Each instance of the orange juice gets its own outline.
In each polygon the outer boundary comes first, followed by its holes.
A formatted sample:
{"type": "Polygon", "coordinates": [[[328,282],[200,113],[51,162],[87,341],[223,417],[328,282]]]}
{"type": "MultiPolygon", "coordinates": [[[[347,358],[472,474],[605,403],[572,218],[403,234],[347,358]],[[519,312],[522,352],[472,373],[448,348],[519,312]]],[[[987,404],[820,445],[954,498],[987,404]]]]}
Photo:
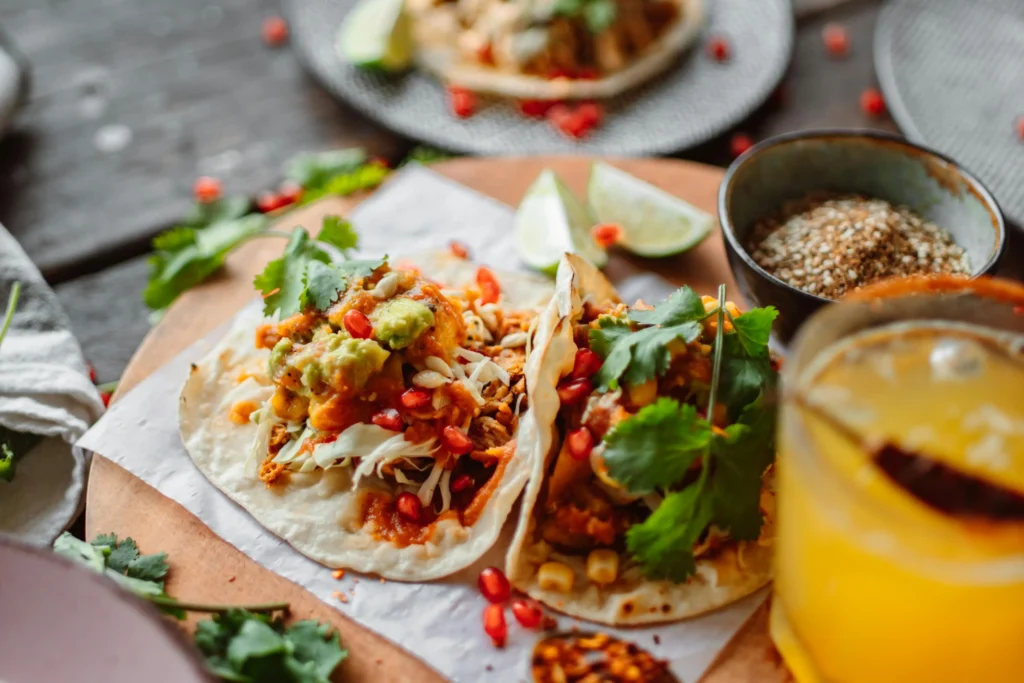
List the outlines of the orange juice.
{"type": "MultiPolygon", "coordinates": [[[[786,367],[786,399],[782,411],[778,465],[778,525],[775,592],[771,618],[771,635],[799,683],[1019,683],[1024,680],[1024,514],[1018,506],[1024,503],[1024,332],[1017,328],[995,329],[970,322],[926,319],[923,300],[912,303],[913,320],[884,320],[826,342],[798,344],[794,368],[786,367]],[[885,442],[919,456],[894,470],[866,445],[885,442]],[[799,392],[804,404],[791,400],[799,392]]],[[[845,304],[865,320],[874,314],[863,304],[845,304]]],[[[832,325],[858,326],[832,314],[832,325]]]]}

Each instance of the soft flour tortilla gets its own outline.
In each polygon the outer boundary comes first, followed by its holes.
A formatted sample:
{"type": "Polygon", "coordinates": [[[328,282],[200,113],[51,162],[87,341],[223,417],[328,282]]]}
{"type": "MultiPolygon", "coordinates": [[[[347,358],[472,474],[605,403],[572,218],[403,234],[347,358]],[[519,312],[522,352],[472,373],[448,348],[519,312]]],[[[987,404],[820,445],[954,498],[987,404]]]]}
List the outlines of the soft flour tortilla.
{"type": "Polygon", "coordinates": [[[434,27],[412,15],[417,46],[416,59],[419,66],[433,73],[448,84],[462,87],[478,92],[486,92],[514,98],[545,100],[580,99],[605,99],[614,97],[652,78],[667,69],[697,36],[704,22],[704,0],[675,0],[680,8],[679,19],[642,54],[629,63],[627,67],[602,78],[593,80],[548,79],[537,76],[501,71],[497,69],[463,62],[454,41],[440,41],[434,27]]]}
{"type": "MultiPolygon", "coordinates": [[[[351,467],[305,473],[291,472],[288,484],[268,489],[246,464],[257,425],[238,425],[229,419],[230,408],[240,399],[266,400],[274,391],[265,373],[269,351],[254,348],[255,328],[264,319],[256,310],[238,315],[231,330],[206,357],[192,367],[180,398],[179,425],[182,439],[195,464],[213,484],[253,515],[255,519],[310,558],[331,567],[345,567],[395,580],[420,581],[444,577],[476,561],[495,541],[506,518],[533,468],[536,411],[528,410],[521,417],[517,437],[517,447],[482,515],[469,529],[452,520],[440,522],[430,543],[402,548],[375,538],[361,527],[361,500],[375,480],[365,477],[357,490],[352,488],[351,467]],[[252,375],[239,383],[244,372],[252,375]]],[[[551,299],[551,281],[519,273],[498,273],[506,308],[539,308],[551,299]]],[[[473,280],[477,266],[445,254],[432,254],[411,258],[426,276],[451,287],[473,280]]]]}
{"type": "MultiPolygon", "coordinates": [[[[765,543],[730,543],[711,559],[698,559],[696,575],[683,584],[645,578],[638,567],[620,556],[620,578],[611,586],[599,587],[586,578],[586,556],[566,555],[552,551],[549,545],[535,535],[536,519],[534,512],[545,486],[546,475],[558,454],[560,438],[555,421],[560,405],[556,390],[558,379],[571,371],[576,350],[572,337],[572,322],[581,315],[584,302],[620,301],[617,293],[605,277],[591,265],[568,253],[559,265],[555,295],[538,323],[535,341],[534,364],[526,372],[527,385],[536,419],[534,425],[539,431],[535,444],[537,451],[546,455],[532,460],[533,471],[525,492],[518,525],[507,559],[506,572],[513,585],[534,598],[568,615],[610,625],[632,625],[679,620],[704,613],[738,600],[767,584],[770,580],[771,546],[765,543]],[[570,594],[544,590],[537,583],[537,569],[544,561],[557,561],[568,565],[575,573],[574,587],[570,594]]],[[[771,538],[772,517],[766,518],[765,537],[771,538]]]]}

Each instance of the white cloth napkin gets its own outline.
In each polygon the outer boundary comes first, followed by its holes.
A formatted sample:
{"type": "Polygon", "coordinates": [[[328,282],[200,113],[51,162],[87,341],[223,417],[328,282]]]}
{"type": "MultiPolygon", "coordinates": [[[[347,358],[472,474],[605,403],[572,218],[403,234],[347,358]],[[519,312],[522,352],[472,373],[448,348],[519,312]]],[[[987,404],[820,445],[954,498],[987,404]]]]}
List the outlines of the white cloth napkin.
{"type": "Polygon", "coordinates": [[[15,477],[11,482],[0,481],[0,531],[36,545],[48,545],[78,514],[84,489],[87,463],[86,452],[71,446],[104,411],[97,391],[90,381],[80,347],[70,331],[70,323],[53,293],[16,241],[0,225],[0,317],[5,309],[13,282],[21,282],[22,289],[11,328],[0,346],[0,425],[13,431],[45,437],[27,452],[17,454],[15,477]]]}

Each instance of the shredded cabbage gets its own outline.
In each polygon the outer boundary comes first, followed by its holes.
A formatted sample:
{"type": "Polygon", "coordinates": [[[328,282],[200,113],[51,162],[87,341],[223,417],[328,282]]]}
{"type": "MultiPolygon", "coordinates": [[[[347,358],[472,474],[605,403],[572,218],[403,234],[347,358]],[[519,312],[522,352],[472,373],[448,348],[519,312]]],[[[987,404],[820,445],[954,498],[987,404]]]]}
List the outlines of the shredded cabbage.
{"type": "Polygon", "coordinates": [[[451,470],[445,469],[441,477],[439,485],[440,487],[442,499],[442,507],[440,512],[442,513],[446,511],[450,508],[451,497],[450,486],[451,470]]]}
{"type": "Polygon", "coordinates": [[[430,474],[420,487],[417,495],[421,503],[424,507],[428,506],[433,497],[435,490],[440,479],[445,471],[440,462],[435,461],[432,470],[430,474]]]}
{"type": "Polygon", "coordinates": [[[386,464],[400,459],[431,458],[437,448],[435,438],[422,443],[413,443],[405,440],[404,435],[372,424],[356,424],[342,432],[335,443],[344,443],[347,455],[360,458],[360,462],[353,475],[353,486],[357,485],[362,477],[374,474],[382,477],[382,467],[386,464]]]}

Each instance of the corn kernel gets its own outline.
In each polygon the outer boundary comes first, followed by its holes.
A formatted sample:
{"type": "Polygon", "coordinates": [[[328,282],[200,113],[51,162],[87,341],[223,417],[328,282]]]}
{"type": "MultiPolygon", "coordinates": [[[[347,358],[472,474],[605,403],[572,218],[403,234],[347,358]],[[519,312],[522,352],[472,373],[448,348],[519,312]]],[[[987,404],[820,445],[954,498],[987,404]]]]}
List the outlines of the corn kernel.
{"type": "Polygon", "coordinates": [[[545,590],[551,590],[563,593],[569,593],[573,587],[574,579],[574,574],[571,568],[564,564],[557,562],[546,562],[539,567],[538,574],[538,583],[541,588],[545,590]]]}
{"type": "Polygon", "coordinates": [[[619,560],[618,553],[612,550],[606,549],[597,549],[590,552],[587,558],[587,576],[592,582],[603,585],[614,583],[617,578],[619,567],[619,560]]]}
{"type": "Polygon", "coordinates": [[[737,306],[732,302],[726,302],[725,307],[726,312],[734,318],[739,317],[741,313],[737,306]]]}
{"type": "Polygon", "coordinates": [[[640,384],[628,386],[629,401],[637,407],[643,407],[652,403],[657,399],[657,382],[654,378],[640,384]]]}
{"type": "Polygon", "coordinates": [[[627,669],[624,675],[625,681],[640,681],[642,676],[640,669],[634,665],[630,665],[627,669]]]}
{"type": "Polygon", "coordinates": [[[610,660],[609,667],[609,673],[617,677],[620,677],[624,675],[626,670],[630,665],[622,659],[615,658],[610,660]]]}
{"type": "Polygon", "coordinates": [[[551,672],[551,679],[553,683],[567,683],[567,678],[564,671],[560,666],[556,664],[552,667],[551,672]]]}
{"type": "Polygon", "coordinates": [[[718,301],[716,297],[706,295],[701,297],[701,300],[705,310],[705,312],[709,312],[715,309],[718,305],[718,301]]]}

